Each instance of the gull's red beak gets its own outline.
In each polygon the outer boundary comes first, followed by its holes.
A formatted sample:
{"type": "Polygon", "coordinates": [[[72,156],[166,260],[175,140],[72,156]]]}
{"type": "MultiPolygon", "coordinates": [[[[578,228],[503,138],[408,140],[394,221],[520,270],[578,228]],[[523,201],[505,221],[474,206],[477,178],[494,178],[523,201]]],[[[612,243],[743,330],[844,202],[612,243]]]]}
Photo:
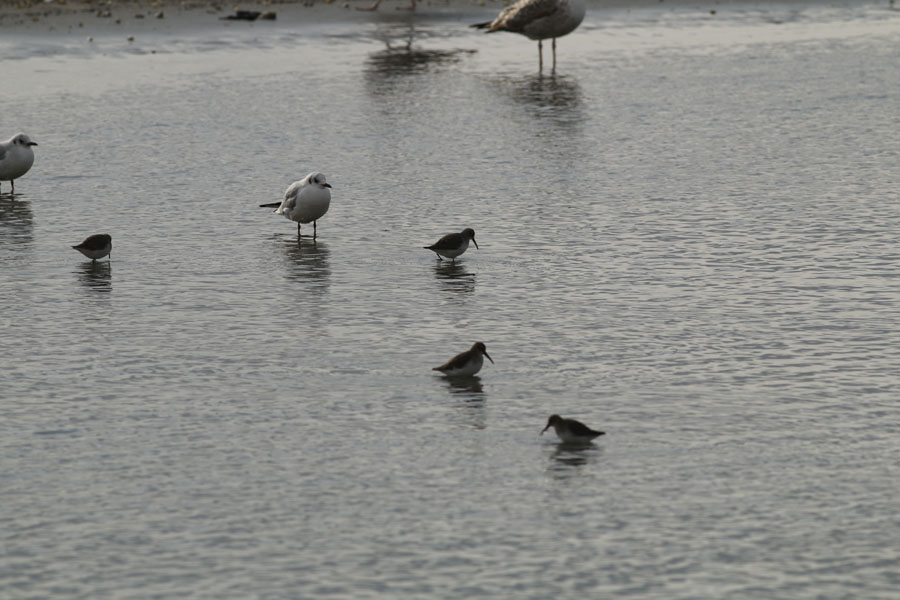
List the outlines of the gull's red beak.
{"type": "Polygon", "coordinates": [[[35,142],[30,142],[26,145],[31,146],[36,146],[39,145],[35,142]]]}
{"type": "Polygon", "coordinates": [[[331,185],[327,183],[322,183],[323,187],[332,188],[332,186],[331,185]]]}

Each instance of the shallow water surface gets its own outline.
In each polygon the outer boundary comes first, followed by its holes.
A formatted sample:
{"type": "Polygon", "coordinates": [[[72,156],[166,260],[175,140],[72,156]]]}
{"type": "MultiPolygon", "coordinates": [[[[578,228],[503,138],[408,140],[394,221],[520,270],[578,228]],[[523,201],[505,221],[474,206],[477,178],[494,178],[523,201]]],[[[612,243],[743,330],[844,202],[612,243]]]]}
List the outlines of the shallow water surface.
{"type": "Polygon", "coordinates": [[[581,29],[559,41],[559,72],[538,76],[534,44],[518,36],[482,35],[463,26],[486,15],[390,15],[310,26],[284,19],[273,25],[140,35],[133,44],[103,35],[90,48],[75,34],[6,43],[0,103],[3,137],[22,129],[39,142],[34,169],[0,196],[0,295],[4,357],[0,381],[0,586],[6,597],[338,597],[892,598],[900,581],[898,351],[898,169],[900,15],[880,5],[783,5],[719,7],[717,17],[688,6],[591,11],[581,29]],[[297,239],[295,225],[257,204],[278,200],[289,182],[320,169],[335,189],[317,240],[297,239]],[[577,418],[608,434],[587,448],[568,448],[539,433],[551,413],[577,418]],[[471,380],[447,381],[430,370],[481,339],[496,362],[471,380]],[[463,227],[474,227],[478,243],[452,265],[421,247],[463,227]],[[91,263],[69,247],[100,231],[113,235],[112,261],[91,263]]]}

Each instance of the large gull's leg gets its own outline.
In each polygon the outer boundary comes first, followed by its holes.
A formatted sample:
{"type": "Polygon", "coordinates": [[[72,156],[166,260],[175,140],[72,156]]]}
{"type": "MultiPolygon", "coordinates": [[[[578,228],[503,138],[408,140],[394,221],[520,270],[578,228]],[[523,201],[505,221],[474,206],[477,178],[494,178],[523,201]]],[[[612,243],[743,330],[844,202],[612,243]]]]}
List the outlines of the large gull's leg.
{"type": "Polygon", "coordinates": [[[556,38],[553,38],[552,43],[552,51],[553,55],[552,68],[552,72],[555,73],[556,65],[556,38]]]}
{"type": "Polygon", "coordinates": [[[539,73],[543,72],[542,71],[542,40],[538,40],[539,56],[539,73]]]}

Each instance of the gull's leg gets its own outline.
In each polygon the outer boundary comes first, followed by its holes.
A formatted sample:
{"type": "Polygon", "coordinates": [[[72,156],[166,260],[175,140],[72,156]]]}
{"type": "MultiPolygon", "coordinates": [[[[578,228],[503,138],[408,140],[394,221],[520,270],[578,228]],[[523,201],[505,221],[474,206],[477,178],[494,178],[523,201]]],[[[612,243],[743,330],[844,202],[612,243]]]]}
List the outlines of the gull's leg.
{"type": "Polygon", "coordinates": [[[10,180],[11,186],[11,195],[14,194],[14,180],[10,180]]]}
{"type": "Polygon", "coordinates": [[[552,63],[552,72],[555,73],[556,65],[556,38],[553,38],[552,43],[553,62],[552,63]]]}
{"type": "Polygon", "coordinates": [[[542,71],[542,40],[538,40],[539,58],[539,73],[543,72],[542,71]]]}
{"type": "Polygon", "coordinates": [[[314,234],[313,238],[315,241],[316,237],[316,222],[315,220],[313,221],[314,227],[314,234]]]}
{"type": "Polygon", "coordinates": [[[298,237],[301,237],[301,225],[298,221],[297,231],[298,229],[298,237]]]}

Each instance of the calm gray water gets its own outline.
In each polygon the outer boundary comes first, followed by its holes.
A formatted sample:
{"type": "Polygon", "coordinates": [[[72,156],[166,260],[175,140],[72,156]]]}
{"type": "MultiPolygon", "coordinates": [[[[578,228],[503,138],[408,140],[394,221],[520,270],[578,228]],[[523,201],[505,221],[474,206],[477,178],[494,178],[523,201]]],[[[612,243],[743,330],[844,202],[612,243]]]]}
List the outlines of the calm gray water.
{"type": "Polygon", "coordinates": [[[34,169],[0,198],[0,596],[4,598],[762,598],[896,598],[900,584],[900,381],[900,248],[900,13],[880,3],[821,7],[813,4],[701,7],[665,6],[624,11],[594,7],[581,29],[559,42],[559,73],[538,78],[534,44],[517,36],[485,36],[464,27],[493,9],[404,17],[387,6],[369,19],[311,24],[285,17],[276,23],[142,34],[130,45],[120,33],[7,36],[1,43],[0,136],[26,131],[39,143],[34,169]],[[335,189],[330,212],[319,222],[319,243],[297,242],[296,225],[258,206],[313,169],[325,172],[335,189]],[[481,339],[496,362],[471,381],[448,383],[429,370],[481,339]],[[574,451],[539,433],[551,412],[579,419],[608,433],[592,447],[574,451]],[[480,243],[452,265],[439,263],[422,246],[469,225],[480,243]],[[68,247],[99,231],[113,235],[112,261],[92,264],[68,247]]]}

